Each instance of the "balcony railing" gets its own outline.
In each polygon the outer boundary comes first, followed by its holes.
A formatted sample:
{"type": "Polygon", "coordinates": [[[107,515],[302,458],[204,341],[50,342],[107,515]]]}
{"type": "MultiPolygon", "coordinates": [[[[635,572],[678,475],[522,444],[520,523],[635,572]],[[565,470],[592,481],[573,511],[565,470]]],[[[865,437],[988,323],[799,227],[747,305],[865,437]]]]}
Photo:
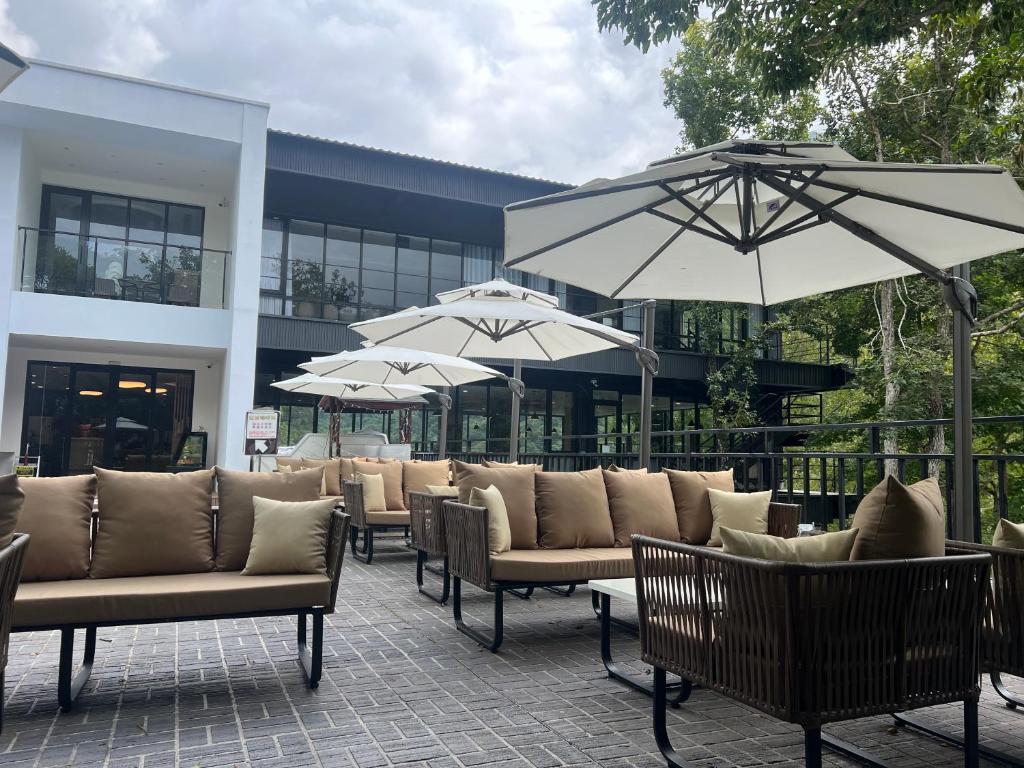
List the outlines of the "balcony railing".
{"type": "Polygon", "coordinates": [[[21,291],[81,296],[193,307],[223,308],[225,304],[225,273],[228,251],[156,242],[84,235],[70,232],[21,227],[19,231],[21,263],[21,291]]]}

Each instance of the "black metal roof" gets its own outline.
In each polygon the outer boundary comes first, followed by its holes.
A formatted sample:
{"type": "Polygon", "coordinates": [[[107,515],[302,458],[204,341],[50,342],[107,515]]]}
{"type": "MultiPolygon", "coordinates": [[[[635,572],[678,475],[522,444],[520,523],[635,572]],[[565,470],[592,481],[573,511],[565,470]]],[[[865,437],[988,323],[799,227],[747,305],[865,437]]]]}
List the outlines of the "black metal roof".
{"type": "Polygon", "coordinates": [[[572,188],[572,185],[390,151],[281,131],[272,130],[268,132],[267,155],[267,170],[301,174],[339,181],[346,181],[501,208],[509,203],[539,197],[572,188]]]}

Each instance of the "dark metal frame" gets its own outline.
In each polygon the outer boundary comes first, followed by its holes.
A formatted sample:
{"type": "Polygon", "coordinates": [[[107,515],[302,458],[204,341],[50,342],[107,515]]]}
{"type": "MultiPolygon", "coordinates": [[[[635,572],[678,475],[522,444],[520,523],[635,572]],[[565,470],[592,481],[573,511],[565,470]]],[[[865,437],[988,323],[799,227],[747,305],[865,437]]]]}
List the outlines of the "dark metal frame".
{"type": "Polygon", "coordinates": [[[446,548],[443,507],[445,501],[454,497],[436,496],[428,493],[409,492],[410,520],[410,540],[412,548],[417,551],[416,574],[417,589],[420,593],[441,605],[445,605],[451,596],[451,579],[446,548]],[[442,578],[442,593],[438,594],[424,587],[424,570],[442,578]],[[430,557],[442,558],[442,566],[438,568],[429,564],[430,557]]]}

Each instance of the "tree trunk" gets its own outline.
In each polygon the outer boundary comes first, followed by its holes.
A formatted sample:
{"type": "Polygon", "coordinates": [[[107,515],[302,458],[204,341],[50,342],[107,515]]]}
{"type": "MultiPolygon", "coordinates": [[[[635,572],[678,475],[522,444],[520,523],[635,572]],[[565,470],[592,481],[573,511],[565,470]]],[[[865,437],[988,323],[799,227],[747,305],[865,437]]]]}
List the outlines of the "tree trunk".
{"type": "MultiPolygon", "coordinates": [[[[896,339],[896,323],[894,315],[895,282],[890,280],[880,284],[879,314],[881,355],[884,383],[884,395],[883,416],[884,420],[891,420],[900,396],[900,389],[895,373],[896,339]]],[[[895,475],[897,471],[897,460],[891,456],[898,452],[898,439],[895,430],[883,430],[883,452],[891,457],[885,459],[885,475],[895,475]]]]}

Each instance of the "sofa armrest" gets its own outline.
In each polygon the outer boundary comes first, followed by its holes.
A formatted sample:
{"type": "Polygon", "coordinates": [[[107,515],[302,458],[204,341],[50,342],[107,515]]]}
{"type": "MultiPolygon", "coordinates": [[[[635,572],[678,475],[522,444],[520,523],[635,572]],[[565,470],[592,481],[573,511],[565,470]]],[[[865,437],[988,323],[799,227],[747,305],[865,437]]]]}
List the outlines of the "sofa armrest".
{"type": "Polygon", "coordinates": [[[488,513],[486,508],[462,504],[449,499],[443,504],[449,569],[452,575],[468,581],[485,590],[491,590],[490,569],[490,554],[488,542],[488,513]]]}
{"type": "Polygon", "coordinates": [[[326,559],[327,567],[327,575],[331,582],[330,604],[325,607],[325,612],[330,614],[334,612],[348,535],[350,522],[350,515],[336,508],[332,513],[327,545],[326,559]]]}
{"type": "Polygon", "coordinates": [[[414,548],[435,557],[444,556],[447,550],[443,509],[443,505],[446,500],[450,501],[451,497],[440,496],[422,492],[409,492],[410,527],[411,541],[414,548]]]}
{"type": "Polygon", "coordinates": [[[346,513],[351,517],[350,525],[358,529],[366,529],[365,507],[362,484],[351,481],[343,481],[343,494],[346,513]]]}
{"type": "Polygon", "coordinates": [[[768,515],[768,534],[784,538],[793,538],[798,535],[801,510],[799,505],[772,502],[769,506],[768,515]]]}
{"type": "Polygon", "coordinates": [[[0,551],[0,676],[7,664],[9,638],[14,611],[14,601],[21,575],[25,554],[29,544],[30,536],[26,534],[15,534],[12,543],[0,551]]]}

